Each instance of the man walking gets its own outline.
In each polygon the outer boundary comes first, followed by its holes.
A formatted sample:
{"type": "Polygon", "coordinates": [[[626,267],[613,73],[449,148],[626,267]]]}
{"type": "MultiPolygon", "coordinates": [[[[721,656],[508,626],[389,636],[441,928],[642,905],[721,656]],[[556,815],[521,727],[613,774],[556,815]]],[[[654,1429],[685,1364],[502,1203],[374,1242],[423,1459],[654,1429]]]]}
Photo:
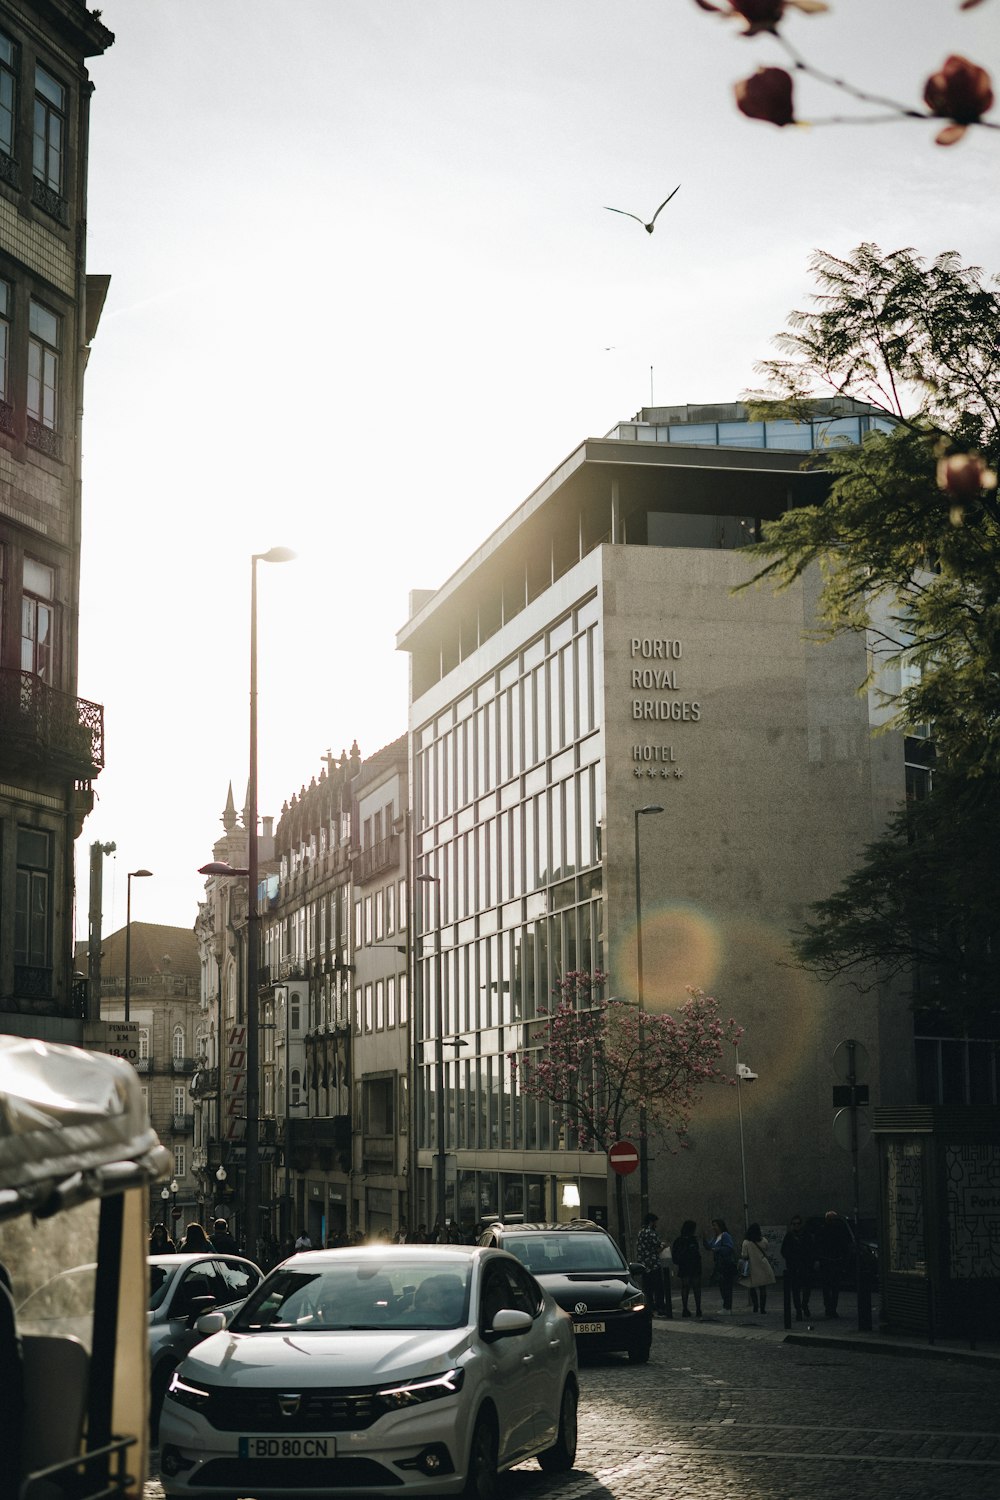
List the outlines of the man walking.
{"type": "Polygon", "coordinates": [[[811,1232],[803,1223],[801,1215],[796,1214],[791,1219],[781,1245],[781,1254],[785,1263],[785,1275],[788,1280],[797,1322],[810,1317],[809,1299],[812,1291],[816,1251],[811,1232]]]}
{"type": "Polygon", "coordinates": [[[643,1267],[646,1296],[653,1308],[654,1316],[667,1317],[663,1273],[660,1261],[660,1254],[664,1246],[657,1231],[658,1216],[654,1213],[647,1213],[637,1238],[636,1257],[643,1267]]]}
{"type": "Polygon", "coordinates": [[[838,1319],[838,1303],[841,1280],[848,1261],[850,1245],[850,1237],[846,1222],[832,1209],[825,1214],[823,1223],[819,1228],[817,1245],[823,1298],[826,1319],[838,1319]]]}

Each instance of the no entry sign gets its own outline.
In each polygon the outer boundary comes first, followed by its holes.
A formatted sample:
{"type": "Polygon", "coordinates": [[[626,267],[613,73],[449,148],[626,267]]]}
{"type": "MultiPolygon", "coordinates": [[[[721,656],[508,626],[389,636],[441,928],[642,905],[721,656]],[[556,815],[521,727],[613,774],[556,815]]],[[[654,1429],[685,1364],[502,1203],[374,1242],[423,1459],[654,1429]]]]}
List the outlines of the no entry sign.
{"type": "Polygon", "coordinates": [[[608,1154],[612,1169],[619,1175],[627,1175],[635,1171],[639,1163],[639,1154],[635,1145],[627,1141],[618,1141],[611,1146],[608,1154]]]}

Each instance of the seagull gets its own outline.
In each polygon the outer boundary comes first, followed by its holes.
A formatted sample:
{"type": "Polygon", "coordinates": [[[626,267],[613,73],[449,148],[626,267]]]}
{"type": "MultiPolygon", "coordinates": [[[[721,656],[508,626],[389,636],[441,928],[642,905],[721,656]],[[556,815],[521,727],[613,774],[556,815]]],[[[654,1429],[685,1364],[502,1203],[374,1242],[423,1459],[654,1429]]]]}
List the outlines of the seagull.
{"type": "Polygon", "coordinates": [[[607,211],[615,212],[633,218],[638,222],[642,224],[648,234],[652,235],[656,219],[662,210],[680,188],[679,184],[659,206],[649,222],[644,222],[641,217],[632,213],[605,205],[607,211]]]}

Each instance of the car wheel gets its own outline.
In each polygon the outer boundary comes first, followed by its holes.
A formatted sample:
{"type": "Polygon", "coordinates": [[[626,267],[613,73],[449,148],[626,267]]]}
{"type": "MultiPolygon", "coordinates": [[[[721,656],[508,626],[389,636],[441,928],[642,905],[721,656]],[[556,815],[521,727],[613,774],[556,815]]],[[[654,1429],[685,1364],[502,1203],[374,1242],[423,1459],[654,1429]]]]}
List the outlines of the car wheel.
{"type": "Polygon", "coordinates": [[[644,1364],[648,1362],[650,1355],[650,1346],[635,1348],[628,1350],[628,1358],[630,1363],[644,1364]]]}
{"type": "Polygon", "coordinates": [[[477,1419],[471,1442],[465,1490],[466,1500],[496,1500],[499,1493],[498,1474],[498,1436],[495,1420],[490,1413],[481,1412],[477,1419]]]}
{"type": "Polygon", "coordinates": [[[578,1394],[575,1386],[568,1382],[563,1391],[557,1439],[553,1446],[537,1455],[542,1469],[548,1472],[564,1472],[572,1469],[575,1459],[577,1444],[577,1418],[578,1394]]]}

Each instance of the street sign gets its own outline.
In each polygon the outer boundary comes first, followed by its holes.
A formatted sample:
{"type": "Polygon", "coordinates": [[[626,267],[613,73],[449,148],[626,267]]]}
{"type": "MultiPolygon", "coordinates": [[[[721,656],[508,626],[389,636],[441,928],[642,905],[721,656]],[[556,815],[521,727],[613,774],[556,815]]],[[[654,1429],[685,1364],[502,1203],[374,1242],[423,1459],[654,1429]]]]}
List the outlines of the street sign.
{"type": "Polygon", "coordinates": [[[834,1117],[833,1126],[833,1136],[836,1143],[843,1150],[853,1152],[856,1143],[858,1151],[862,1150],[871,1142],[871,1129],[866,1114],[854,1112],[854,1128],[852,1133],[852,1111],[848,1108],[840,1110],[834,1117]]]}
{"type": "Polygon", "coordinates": [[[175,1221],[179,1220],[182,1216],[182,1208],[175,1206],[171,1210],[171,1218],[175,1221]]]}
{"type": "Polygon", "coordinates": [[[853,1081],[850,1075],[852,1061],[854,1080],[864,1076],[869,1072],[870,1058],[867,1050],[863,1044],[855,1040],[851,1039],[840,1043],[834,1051],[833,1064],[835,1075],[845,1082],[853,1081]]]}
{"type": "Polygon", "coordinates": [[[639,1164],[639,1154],[635,1145],[627,1141],[618,1141],[611,1146],[608,1154],[611,1167],[618,1175],[628,1175],[635,1171],[639,1164]]]}

